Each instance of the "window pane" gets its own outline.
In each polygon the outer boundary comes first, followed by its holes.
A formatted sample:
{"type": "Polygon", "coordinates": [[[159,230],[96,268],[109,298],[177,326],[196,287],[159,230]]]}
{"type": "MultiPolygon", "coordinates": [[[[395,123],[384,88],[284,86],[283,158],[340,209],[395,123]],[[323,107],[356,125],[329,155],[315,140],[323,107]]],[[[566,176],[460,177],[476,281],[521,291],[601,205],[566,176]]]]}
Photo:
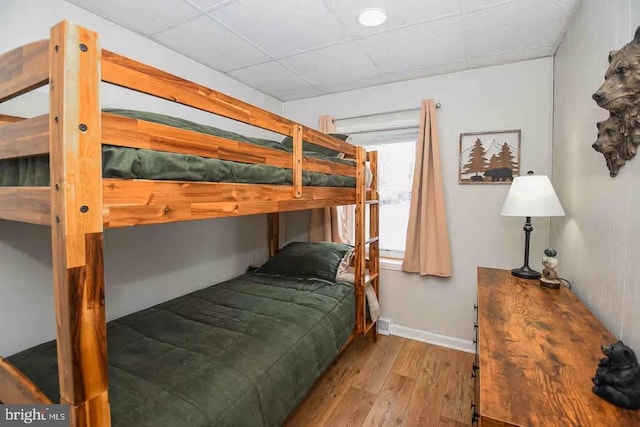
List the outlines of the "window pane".
{"type": "Polygon", "coordinates": [[[404,253],[407,226],[410,207],[412,182],[415,159],[415,141],[378,145],[370,145],[366,147],[368,151],[378,150],[378,165],[380,208],[380,247],[382,251],[391,251],[390,254],[404,253]]]}

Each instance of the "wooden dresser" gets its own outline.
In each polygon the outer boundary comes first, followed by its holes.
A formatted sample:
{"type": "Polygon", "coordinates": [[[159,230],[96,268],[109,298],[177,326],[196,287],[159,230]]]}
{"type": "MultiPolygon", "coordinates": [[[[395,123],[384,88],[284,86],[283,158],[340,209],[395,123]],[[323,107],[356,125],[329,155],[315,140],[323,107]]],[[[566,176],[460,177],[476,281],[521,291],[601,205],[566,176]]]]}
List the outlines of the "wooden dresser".
{"type": "Polygon", "coordinates": [[[621,410],[592,393],[592,381],[601,353],[600,345],[617,341],[576,297],[570,290],[563,286],[557,290],[540,287],[537,281],[516,278],[506,270],[478,268],[478,300],[476,308],[476,359],[472,375],[475,379],[474,422],[483,427],[523,426],[577,427],[640,426],[640,412],[621,410]]]}

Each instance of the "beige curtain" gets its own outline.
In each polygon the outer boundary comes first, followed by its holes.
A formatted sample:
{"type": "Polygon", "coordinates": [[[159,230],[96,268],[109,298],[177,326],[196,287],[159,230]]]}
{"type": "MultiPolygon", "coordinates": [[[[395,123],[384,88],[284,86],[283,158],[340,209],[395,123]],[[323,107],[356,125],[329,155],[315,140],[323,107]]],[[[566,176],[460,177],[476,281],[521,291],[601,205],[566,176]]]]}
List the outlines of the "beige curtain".
{"type": "MultiPolygon", "coordinates": [[[[342,243],[350,243],[347,222],[347,207],[343,206],[314,209],[311,212],[311,216],[309,238],[311,242],[320,241],[330,241],[342,243]]],[[[335,133],[336,129],[333,119],[330,115],[323,115],[319,117],[318,130],[324,133],[335,133]]]]}
{"type": "Polygon", "coordinates": [[[416,145],[416,154],[409,221],[406,239],[405,255],[402,267],[404,271],[418,273],[423,276],[428,275],[447,277],[451,277],[451,260],[445,204],[443,189],[435,105],[434,100],[422,100],[418,139],[416,145]]]}

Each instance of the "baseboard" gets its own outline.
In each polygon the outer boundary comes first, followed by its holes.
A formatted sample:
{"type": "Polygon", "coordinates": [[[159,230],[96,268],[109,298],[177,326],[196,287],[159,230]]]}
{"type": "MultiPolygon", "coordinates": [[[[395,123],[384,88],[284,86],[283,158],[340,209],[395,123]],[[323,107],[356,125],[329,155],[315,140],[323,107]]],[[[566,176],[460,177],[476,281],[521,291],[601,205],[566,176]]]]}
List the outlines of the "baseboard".
{"type": "Polygon", "coordinates": [[[472,342],[435,333],[415,329],[404,326],[391,323],[390,326],[390,334],[431,344],[469,353],[475,353],[475,348],[472,342]]]}

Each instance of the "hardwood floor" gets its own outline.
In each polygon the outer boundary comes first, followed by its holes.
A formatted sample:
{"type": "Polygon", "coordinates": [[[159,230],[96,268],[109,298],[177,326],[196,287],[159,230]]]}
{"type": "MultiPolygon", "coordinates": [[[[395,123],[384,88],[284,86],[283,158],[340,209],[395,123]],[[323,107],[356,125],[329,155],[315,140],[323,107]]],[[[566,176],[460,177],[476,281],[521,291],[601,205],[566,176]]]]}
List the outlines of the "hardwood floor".
{"type": "Polygon", "coordinates": [[[473,355],[394,336],[379,336],[377,344],[363,338],[356,339],[318,381],[301,404],[285,423],[286,427],[328,426],[384,426],[459,427],[470,425],[473,382],[470,377],[473,355]]]}

